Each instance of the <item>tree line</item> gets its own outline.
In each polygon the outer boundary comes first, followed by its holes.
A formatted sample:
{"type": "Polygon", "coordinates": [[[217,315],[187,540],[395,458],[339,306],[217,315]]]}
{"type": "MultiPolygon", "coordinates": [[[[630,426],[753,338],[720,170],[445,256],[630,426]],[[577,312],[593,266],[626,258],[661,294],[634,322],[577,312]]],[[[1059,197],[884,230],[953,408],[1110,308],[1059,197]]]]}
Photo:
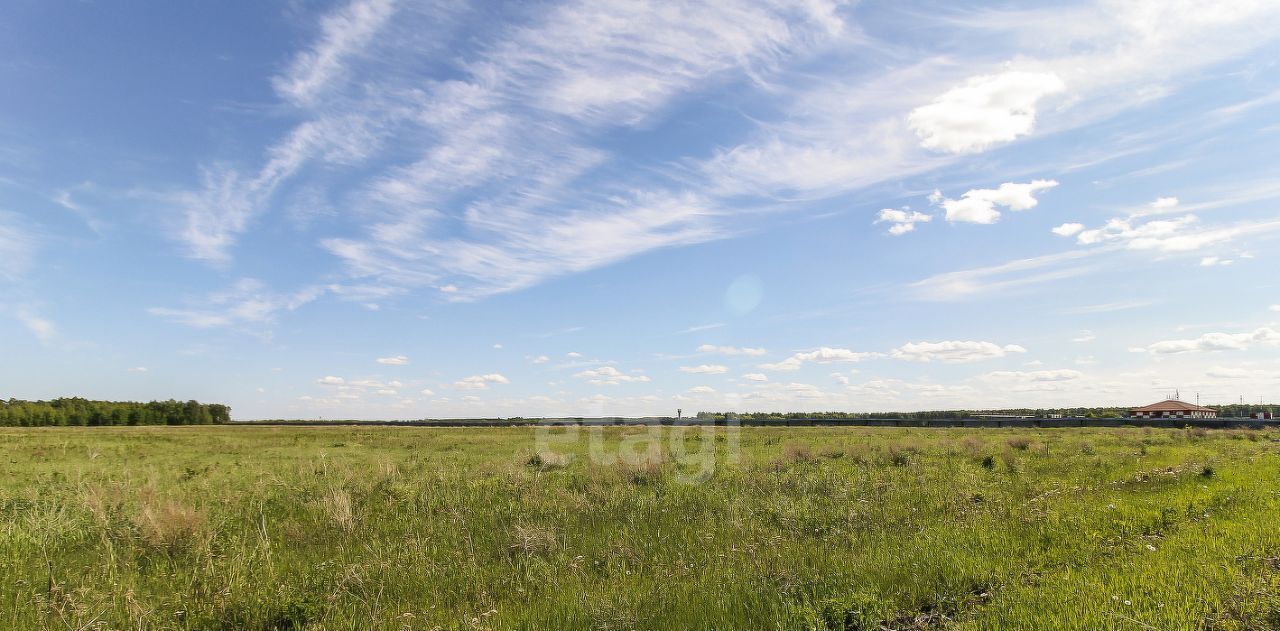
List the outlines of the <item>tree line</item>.
{"type": "MultiPolygon", "coordinates": [[[[1057,416],[1076,418],[1125,418],[1130,407],[1083,407],[1079,408],[1020,408],[977,410],[947,410],[904,412],[871,412],[867,413],[853,412],[755,412],[737,413],[715,412],[697,412],[697,418],[707,420],[723,420],[727,418],[735,418],[747,420],[844,419],[888,419],[901,420],[924,419],[958,419],[973,418],[979,415],[1007,415],[1046,418],[1057,416]]],[[[1244,404],[1206,406],[1216,410],[1220,418],[1248,417],[1258,412],[1276,412],[1276,406],[1244,404]]]]}
{"type": "Polygon", "coordinates": [[[94,401],[78,398],[57,398],[50,401],[0,400],[0,426],[128,426],[151,425],[198,425],[230,423],[230,407],[222,404],[203,404],[193,400],[183,402],[174,400],[143,402],[94,401]]]}

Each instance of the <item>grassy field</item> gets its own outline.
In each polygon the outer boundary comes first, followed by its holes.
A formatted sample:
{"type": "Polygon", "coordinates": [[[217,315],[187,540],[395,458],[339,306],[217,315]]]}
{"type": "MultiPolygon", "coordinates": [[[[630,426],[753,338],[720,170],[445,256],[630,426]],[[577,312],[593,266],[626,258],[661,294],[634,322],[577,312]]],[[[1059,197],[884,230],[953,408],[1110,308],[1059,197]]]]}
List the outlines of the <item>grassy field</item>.
{"type": "Polygon", "coordinates": [[[555,437],[554,451],[539,456],[534,429],[161,427],[0,430],[0,629],[1267,629],[1280,627],[1280,438],[1275,431],[758,428],[712,436],[631,427],[555,437]]]}

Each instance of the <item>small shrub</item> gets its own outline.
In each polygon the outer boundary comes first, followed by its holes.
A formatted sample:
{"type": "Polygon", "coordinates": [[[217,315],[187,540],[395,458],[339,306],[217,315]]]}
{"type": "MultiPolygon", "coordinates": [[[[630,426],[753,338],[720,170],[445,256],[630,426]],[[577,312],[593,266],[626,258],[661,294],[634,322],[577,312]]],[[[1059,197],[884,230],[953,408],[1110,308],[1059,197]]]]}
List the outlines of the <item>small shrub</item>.
{"type": "Polygon", "coordinates": [[[996,465],[994,456],[988,455],[983,458],[981,462],[981,466],[985,469],[990,470],[994,470],[996,465]]]}
{"type": "Polygon", "coordinates": [[[331,491],[321,499],[322,508],[327,515],[339,528],[348,533],[354,531],[356,524],[351,494],[344,490],[336,489],[331,491]]]}
{"type": "Polygon", "coordinates": [[[205,511],[173,501],[169,501],[156,505],[144,505],[134,522],[142,541],[149,547],[170,553],[174,553],[196,549],[205,541],[207,518],[205,511]]]}
{"type": "Polygon", "coordinates": [[[1008,439],[1006,442],[1008,446],[1016,450],[1025,451],[1031,446],[1032,442],[1029,438],[1021,436],[1016,436],[1008,439]]]}
{"type": "Polygon", "coordinates": [[[969,454],[974,457],[980,456],[985,447],[985,442],[977,437],[969,436],[961,443],[961,447],[969,454]]]}
{"type": "Polygon", "coordinates": [[[545,471],[563,468],[567,466],[571,458],[569,454],[559,454],[551,452],[534,452],[526,461],[526,465],[532,468],[545,471]]]}
{"type": "Polygon", "coordinates": [[[1000,455],[1000,459],[1010,473],[1017,473],[1017,455],[1012,449],[1004,451],[1000,455]]]}
{"type": "Polygon", "coordinates": [[[663,473],[661,460],[654,459],[624,466],[626,476],[632,484],[640,486],[645,486],[658,483],[661,479],[663,473]]]}
{"type": "Polygon", "coordinates": [[[785,459],[792,462],[807,462],[813,459],[811,448],[807,445],[799,443],[789,443],[784,446],[783,454],[785,459]]]}
{"type": "Polygon", "coordinates": [[[511,532],[511,542],[509,547],[512,551],[531,556],[550,553],[557,547],[558,541],[557,535],[553,530],[543,527],[528,525],[516,525],[511,532]]]}
{"type": "Polygon", "coordinates": [[[1205,478],[1212,478],[1216,473],[1215,468],[1211,465],[1205,465],[1201,472],[1201,476],[1205,478]]]}

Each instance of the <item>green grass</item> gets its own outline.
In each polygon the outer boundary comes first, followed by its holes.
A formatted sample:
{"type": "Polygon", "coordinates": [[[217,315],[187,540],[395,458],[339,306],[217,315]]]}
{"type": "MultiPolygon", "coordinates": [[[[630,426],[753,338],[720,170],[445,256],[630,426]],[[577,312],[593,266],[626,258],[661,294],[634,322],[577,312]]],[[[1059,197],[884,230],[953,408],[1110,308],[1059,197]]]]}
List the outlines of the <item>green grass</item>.
{"type": "Polygon", "coordinates": [[[556,452],[536,456],[535,429],[181,427],[177,428],[0,429],[0,629],[1267,629],[1280,627],[1280,433],[1124,429],[1014,430],[815,428],[751,428],[701,444],[697,429],[680,442],[661,429],[661,453],[643,452],[649,428],[609,428],[554,445],[556,452]],[[717,463],[707,477],[686,456],[713,447],[717,463]],[[601,461],[620,451],[646,454],[628,464],[601,461]]]}

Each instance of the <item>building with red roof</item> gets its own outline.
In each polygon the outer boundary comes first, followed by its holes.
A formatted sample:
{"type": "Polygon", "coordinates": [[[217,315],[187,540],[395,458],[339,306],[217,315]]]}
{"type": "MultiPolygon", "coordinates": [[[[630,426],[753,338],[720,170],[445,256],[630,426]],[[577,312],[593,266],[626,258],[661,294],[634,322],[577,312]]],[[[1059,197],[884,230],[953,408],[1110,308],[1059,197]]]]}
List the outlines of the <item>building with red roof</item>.
{"type": "Polygon", "coordinates": [[[1130,409],[1129,418],[1217,418],[1217,411],[1211,408],[1201,406],[1174,399],[1170,399],[1146,406],[1130,409]]]}

